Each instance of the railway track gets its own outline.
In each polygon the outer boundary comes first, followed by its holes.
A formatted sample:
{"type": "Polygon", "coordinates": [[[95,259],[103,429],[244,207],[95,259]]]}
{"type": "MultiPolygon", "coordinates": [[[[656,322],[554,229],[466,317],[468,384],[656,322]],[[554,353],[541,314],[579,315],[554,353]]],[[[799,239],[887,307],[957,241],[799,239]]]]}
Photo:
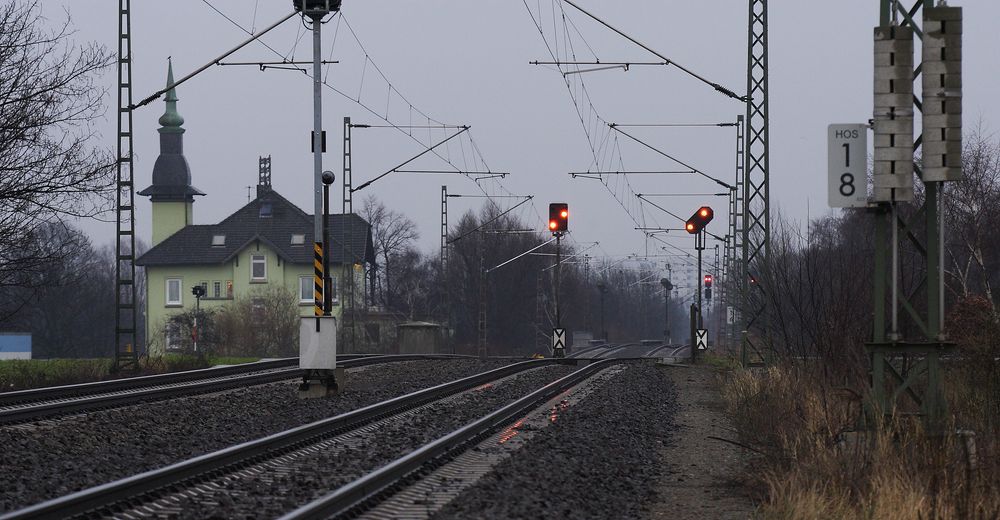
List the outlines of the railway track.
{"type": "MultiPolygon", "coordinates": [[[[137,403],[176,398],[294,379],[301,375],[297,358],[282,359],[227,367],[198,370],[101,382],[45,388],[0,394],[0,425],[20,423],[65,415],[132,405],[137,403]]],[[[456,357],[449,355],[392,355],[384,356],[351,355],[342,357],[338,365],[345,368],[353,368],[381,363],[456,357]]]]}
{"type": "Polygon", "coordinates": [[[439,438],[348,484],[283,516],[281,520],[297,520],[354,517],[380,504],[403,488],[418,481],[431,470],[440,467],[489,435],[507,427],[542,404],[553,399],[621,360],[607,359],[591,363],[444,436],[439,438]]]}
{"type": "Polygon", "coordinates": [[[63,518],[82,515],[89,517],[113,515],[117,517],[138,517],[150,514],[171,514],[169,501],[163,502],[165,496],[180,494],[186,498],[230,480],[244,478],[258,466],[275,461],[280,465],[296,458],[308,457],[326,443],[339,442],[340,436],[363,430],[376,422],[393,418],[408,420],[406,416],[419,408],[433,405],[473,389],[484,389],[503,379],[535,369],[567,362],[555,358],[517,363],[412,393],[256,440],[227,448],[155,470],[98,486],[9,513],[0,518],[6,520],[18,518],[63,518]]]}

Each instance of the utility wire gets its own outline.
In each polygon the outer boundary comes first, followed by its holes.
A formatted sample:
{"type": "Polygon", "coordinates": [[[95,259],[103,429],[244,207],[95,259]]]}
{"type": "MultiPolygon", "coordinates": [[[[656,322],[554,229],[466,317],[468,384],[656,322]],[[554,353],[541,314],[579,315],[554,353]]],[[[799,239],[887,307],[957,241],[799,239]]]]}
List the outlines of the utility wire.
{"type": "Polygon", "coordinates": [[[711,81],[694,72],[642,43],[579,6],[571,0],[561,0],[616,33],[647,51],[681,70],[687,74],[703,83],[712,87],[717,91],[731,98],[746,102],[747,100],[745,96],[741,96],[717,83],[711,81]]]}
{"type": "Polygon", "coordinates": [[[659,149],[635,137],[621,129],[613,123],[609,126],[614,130],[649,149],[685,167],[690,169],[695,173],[704,177],[728,189],[733,189],[733,186],[702,171],[659,149]]]}

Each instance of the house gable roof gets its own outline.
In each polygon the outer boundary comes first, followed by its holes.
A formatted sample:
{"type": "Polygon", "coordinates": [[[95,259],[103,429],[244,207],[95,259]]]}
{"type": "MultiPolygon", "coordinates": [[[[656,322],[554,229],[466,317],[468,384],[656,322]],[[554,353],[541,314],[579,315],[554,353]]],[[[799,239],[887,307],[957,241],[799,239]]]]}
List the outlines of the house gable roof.
{"type": "MultiPolygon", "coordinates": [[[[269,189],[216,225],[190,225],[183,228],[146,252],[135,262],[141,266],[218,264],[229,262],[244,249],[257,241],[265,243],[287,262],[298,264],[313,264],[313,218],[276,192],[269,189]],[[305,236],[302,244],[292,244],[292,234],[305,236]],[[225,237],[222,245],[213,245],[213,237],[221,235],[225,237]]],[[[330,263],[375,263],[370,225],[356,214],[338,214],[329,216],[328,224],[331,241],[330,250],[330,263]]]]}

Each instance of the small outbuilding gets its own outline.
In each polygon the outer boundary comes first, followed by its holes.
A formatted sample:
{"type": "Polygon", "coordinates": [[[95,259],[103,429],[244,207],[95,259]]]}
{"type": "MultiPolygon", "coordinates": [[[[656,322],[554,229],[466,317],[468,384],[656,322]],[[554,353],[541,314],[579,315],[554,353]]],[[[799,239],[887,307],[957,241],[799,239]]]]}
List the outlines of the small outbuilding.
{"type": "Polygon", "coordinates": [[[408,322],[398,325],[397,332],[400,354],[436,354],[451,353],[447,346],[445,328],[439,324],[428,322],[408,322]]]}

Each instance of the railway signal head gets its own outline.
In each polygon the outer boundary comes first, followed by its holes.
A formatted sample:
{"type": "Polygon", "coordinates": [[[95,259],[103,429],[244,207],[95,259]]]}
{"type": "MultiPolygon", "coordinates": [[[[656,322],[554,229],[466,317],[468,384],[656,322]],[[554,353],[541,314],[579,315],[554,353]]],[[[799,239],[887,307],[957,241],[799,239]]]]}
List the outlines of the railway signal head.
{"type": "Polygon", "coordinates": [[[548,227],[551,232],[564,232],[568,230],[568,216],[569,218],[568,204],[564,203],[550,203],[549,208],[549,214],[548,227]]]}
{"type": "Polygon", "coordinates": [[[205,296],[206,291],[204,287],[200,285],[196,285],[192,287],[192,293],[196,298],[200,298],[204,296],[205,296]]]}
{"type": "Polygon", "coordinates": [[[707,288],[711,288],[713,283],[713,275],[709,274],[705,274],[703,278],[704,286],[707,288]]]}
{"type": "Polygon", "coordinates": [[[714,216],[714,212],[711,207],[703,206],[698,209],[686,222],[685,229],[689,234],[696,234],[702,231],[713,218],[714,216]]]}
{"type": "Polygon", "coordinates": [[[318,14],[323,15],[330,12],[339,11],[343,0],[293,0],[293,6],[295,10],[310,15],[318,14]]]}

